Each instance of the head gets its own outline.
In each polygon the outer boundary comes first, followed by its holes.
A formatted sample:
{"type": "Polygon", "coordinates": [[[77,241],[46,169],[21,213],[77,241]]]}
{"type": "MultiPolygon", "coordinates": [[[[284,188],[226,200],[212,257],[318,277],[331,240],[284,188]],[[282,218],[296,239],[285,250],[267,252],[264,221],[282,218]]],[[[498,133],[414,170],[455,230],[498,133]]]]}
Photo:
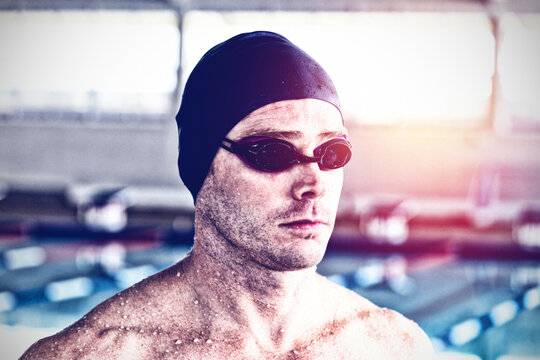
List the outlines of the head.
{"type": "Polygon", "coordinates": [[[336,91],[328,75],[312,58],[280,35],[263,32],[240,35],[214,47],[201,60],[188,80],[177,120],[180,131],[179,169],[183,180],[195,198],[197,231],[201,229],[211,230],[217,238],[233,247],[237,253],[271,269],[290,270],[312,267],[321,260],[333,227],[343,180],[343,168],[329,169],[314,160],[328,141],[346,136],[336,91]],[[236,143],[252,137],[281,139],[292,145],[304,160],[280,171],[262,171],[243,158],[226,150],[224,139],[236,143]],[[197,112],[194,105],[200,105],[197,112]]]}

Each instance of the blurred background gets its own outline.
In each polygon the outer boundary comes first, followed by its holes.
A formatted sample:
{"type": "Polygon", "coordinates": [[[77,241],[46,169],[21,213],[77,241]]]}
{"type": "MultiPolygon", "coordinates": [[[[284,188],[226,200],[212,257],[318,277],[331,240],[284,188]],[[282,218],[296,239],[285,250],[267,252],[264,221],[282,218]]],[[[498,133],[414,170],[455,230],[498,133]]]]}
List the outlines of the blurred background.
{"type": "Polygon", "coordinates": [[[131,0],[0,0],[0,343],[4,359],[16,359],[34,341],[63,329],[104,299],[182,258],[192,246],[193,201],[177,175],[177,132],[174,118],[186,78],[202,54],[215,44],[243,31],[270,30],[283,34],[317,59],[335,80],[355,155],[348,166],[335,230],[318,272],[385,307],[396,309],[417,322],[427,332],[442,359],[501,360],[540,359],[540,3],[535,0],[131,0]]]}

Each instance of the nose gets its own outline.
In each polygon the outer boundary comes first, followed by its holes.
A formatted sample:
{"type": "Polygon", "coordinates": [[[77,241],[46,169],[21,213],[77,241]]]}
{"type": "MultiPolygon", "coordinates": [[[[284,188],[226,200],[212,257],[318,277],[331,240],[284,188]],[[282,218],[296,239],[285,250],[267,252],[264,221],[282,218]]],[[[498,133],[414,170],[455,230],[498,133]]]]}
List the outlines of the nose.
{"type": "Polygon", "coordinates": [[[291,189],[292,197],[296,200],[316,199],[326,195],[326,184],[323,177],[324,177],[322,170],[321,171],[316,163],[306,163],[294,166],[294,174],[295,178],[291,189]]]}

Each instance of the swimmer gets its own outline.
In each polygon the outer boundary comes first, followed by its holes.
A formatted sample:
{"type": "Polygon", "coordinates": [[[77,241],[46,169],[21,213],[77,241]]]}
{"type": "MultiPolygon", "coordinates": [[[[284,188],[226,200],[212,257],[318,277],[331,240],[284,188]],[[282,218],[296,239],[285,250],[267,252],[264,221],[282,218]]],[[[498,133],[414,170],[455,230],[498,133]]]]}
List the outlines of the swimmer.
{"type": "Polygon", "coordinates": [[[121,359],[364,360],[420,360],[433,358],[433,349],[427,335],[413,322],[391,310],[380,308],[361,296],[318,275],[315,268],[323,257],[333,228],[343,181],[343,168],[352,156],[352,147],[348,140],[337,93],[329,76],[316,61],[281,35],[260,31],[238,35],[210,49],[199,62],[188,79],[176,119],[179,130],[179,173],[195,201],[195,232],[193,249],[183,260],[113,296],[97,306],[75,323],[53,336],[40,340],[28,349],[21,359],[121,359]]]}

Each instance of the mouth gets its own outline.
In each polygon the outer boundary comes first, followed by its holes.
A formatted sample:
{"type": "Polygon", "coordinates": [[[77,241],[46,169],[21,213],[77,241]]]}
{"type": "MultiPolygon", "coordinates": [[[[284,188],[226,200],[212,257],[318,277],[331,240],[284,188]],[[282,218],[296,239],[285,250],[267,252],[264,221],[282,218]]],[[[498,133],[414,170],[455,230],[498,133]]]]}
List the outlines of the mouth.
{"type": "Polygon", "coordinates": [[[301,220],[296,220],[289,222],[279,224],[280,227],[295,230],[311,231],[320,230],[327,226],[327,222],[317,219],[313,220],[309,219],[299,219],[301,220]]]}

